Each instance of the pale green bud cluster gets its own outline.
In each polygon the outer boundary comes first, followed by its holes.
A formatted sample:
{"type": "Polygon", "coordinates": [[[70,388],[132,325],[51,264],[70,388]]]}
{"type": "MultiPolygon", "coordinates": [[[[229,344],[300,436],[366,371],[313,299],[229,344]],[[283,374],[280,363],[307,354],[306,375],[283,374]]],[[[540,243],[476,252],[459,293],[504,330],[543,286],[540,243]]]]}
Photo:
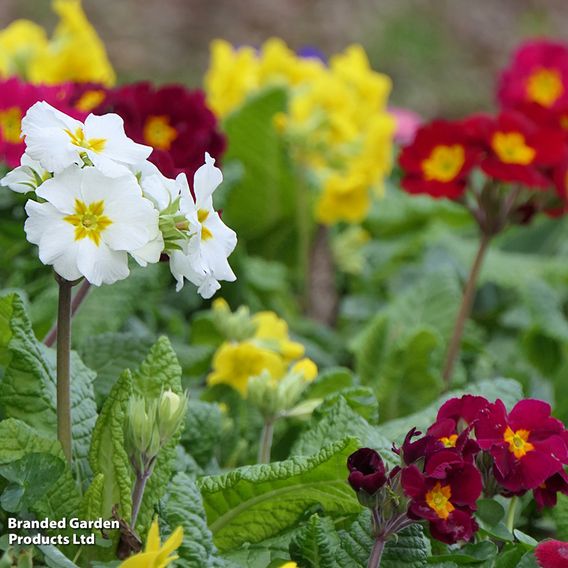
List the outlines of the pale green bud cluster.
{"type": "Polygon", "coordinates": [[[227,340],[238,341],[249,339],[254,335],[257,326],[252,320],[249,308],[245,306],[240,306],[235,312],[231,312],[229,307],[223,300],[219,300],[214,303],[213,320],[217,328],[227,340]]]}
{"type": "Polygon", "coordinates": [[[179,395],[170,390],[162,392],[159,398],[149,401],[142,397],[134,396],[129,401],[127,412],[127,439],[130,451],[131,461],[137,472],[142,472],[148,469],[154,461],[160,450],[175,434],[181,426],[184,420],[187,407],[187,394],[179,395]]]}

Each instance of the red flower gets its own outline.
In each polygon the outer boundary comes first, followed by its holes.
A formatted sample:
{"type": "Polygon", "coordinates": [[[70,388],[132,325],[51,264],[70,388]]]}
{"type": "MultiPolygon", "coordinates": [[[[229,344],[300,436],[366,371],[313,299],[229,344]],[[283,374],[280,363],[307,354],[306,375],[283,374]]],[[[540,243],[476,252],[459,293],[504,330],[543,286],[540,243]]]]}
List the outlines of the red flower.
{"type": "Polygon", "coordinates": [[[454,422],[456,431],[461,431],[466,427],[471,425],[479,418],[483,411],[489,407],[490,403],[485,397],[471,395],[465,395],[460,398],[452,398],[445,402],[440,408],[437,415],[437,421],[448,419],[454,422]]]}
{"type": "Polygon", "coordinates": [[[558,420],[550,416],[551,406],[542,401],[528,399],[518,402],[508,415],[503,402],[497,399],[474,425],[478,443],[482,449],[489,451],[494,460],[494,475],[498,482],[509,492],[516,493],[537,488],[549,478],[563,470],[563,464],[568,463],[567,434],[563,424],[558,420]]]}
{"type": "Polygon", "coordinates": [[[566,568],[568,565],[568,543],[555,540],[549,540],[539,543],[535,550],[535,555],[537,559],[538,563],[541,568],[566,568]]]}
{"type": "Polygon", "coordinates": [[[430,524],[430,531],[433,537],[448,544],[470,540],[478,527],[472,515],[482,491],[482,476],[474,465],[459,459],[454,452],[439,452],[425,469],[423,474],[416,465],[411,465],[403,469],[401,475],[401,484],[406,495],[411,499],[407,515],[414,519],[427,519],[430,524]]]}
{"type": "Polygon", "coordinates": [[[548,170],[557,165],[566,154],[566,147],[564,133],[557,129],[537,124],[518,112],[504,111],[495,118],[484,115],[475,115],[465,121],[465,128],[473,144],[478,144],[481,152],[481,168],[488,176],[504,182],[517,182],[525,186],[544,189],[551,188],[553,184],[548,170]]]}
{"type": "Polygon", "coordinates": [[[382,459],[376,451],[369,448],[361,448],[349,456],[347,464],[350,473],[347,481],[356,492],[364,491],[371,496],[384,486],[387,481],[386,468],[382,459]]]}
{"type": "Polygon", "coordinates": [[[171,178],[183,170],[191,179],[196,171],[202,164],[203,156],[206,151],[219,160],[225,150],[226,142],[224,135],[219,130],[216,117],[206,104],[204,93],[200,90],[191,91],[180,85],[171,85],[158,88],[154,88],[151,84],[143,82],[118,88],[110,93],[105,104],[107,110],[112,110],[124,118],[126,134],[136,141],[154,147],[150,160],[164,168],[163,173],[171,178]]]}
{"type": "Polygon", "coordinates": [[[412,144],[403,148],[399,158],[399,163],[404,172],[402,187],[408,192],[414,194],[424,193],[439,198],[443,197],[455,199],[461,196],[464,191],[469,173],[474,165],[476,153],[469,144],[464,130],[461,123],[437,120],[419,128],[412,144]]]}
{"type": "Polygon", "coordinates": [[[539,509],[546,507],[551,508],[555,506],[557,502],[557,496],[558,492],[568,495],[568,476],[564,470],[562,470],[549,478],[536,488],[533,492],[535,500],[539,509]]]}
{"type": "Polygon", "coordinates": [[[568,105],[568,47],[562,43],[545,40],[537,40],[524,43],[515,53],[511,65],[501,74],[498,90],[498,97],[502,106],[507,108],[516,107],[520,104],[528,102],[536,103],[544,107],[557,109],[568,105]]]}
{"type": "Polygon", "coordinates": [[[77,118],[83,118],[83,115],[74,109],[66,108],[71,85],[51,86],[37,86],[23,82],[17,78],[11,78],[0,82],[0,160],[12,168],[19,166],[21,157],[25,149],[25,145],[21,137],[21,120],[28,110],[34,103],[44,100],[60,110],[77,118]]]}

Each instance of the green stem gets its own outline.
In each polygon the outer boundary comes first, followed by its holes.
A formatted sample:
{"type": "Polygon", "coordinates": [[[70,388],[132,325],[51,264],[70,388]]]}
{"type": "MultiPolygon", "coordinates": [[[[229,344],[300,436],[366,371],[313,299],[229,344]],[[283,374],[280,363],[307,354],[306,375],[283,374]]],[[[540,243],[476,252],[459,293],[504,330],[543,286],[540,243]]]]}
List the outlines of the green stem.
{"type": "Polygon", "coordinates": [[[484,258],[491,240],[491,235],[486,234],[482,234],[477,252],[466,283],[461,304],[456,319],[452,336],[448,348],[442,376],[444,381],[446,390],[449,388],[455,364],[460,350],[463,333],[466,321],[470,315],[475,293],[477,282],[482,264],[484,258]]]}
{"type": "Polygon", "coordinates": [[[506,518],[506,526],[508,530],[512,533],[514,528],[515,519],[517,506],[519,500],[517,496],[513,496],[510,500],[506,518]]]}
{"type": "Polygon", "coordinates": [[[134,530],[141,505],[146,485],[149,478],[151,474],[151,471],[146,471],[141,474],[136,476],[136,479],[132,494],[132,505],[131,528],[134,530]]]}
{"type": "Polygon", "coordinates": [[[261,437],[258,455],[258,463],[268,463],[270,462],[274,428],[274,418],[266,418],[264,424],[262,432],[261,437]]]}
{"type": "Polygon", "coordinates": [[[58,437],[67,461],[71,464],[72,456],[71,404],[70,367],[71,335],[71,292],[73,283],[57,276],[59,287],[59,298],[57,328],[57,427],[58,437]]]}

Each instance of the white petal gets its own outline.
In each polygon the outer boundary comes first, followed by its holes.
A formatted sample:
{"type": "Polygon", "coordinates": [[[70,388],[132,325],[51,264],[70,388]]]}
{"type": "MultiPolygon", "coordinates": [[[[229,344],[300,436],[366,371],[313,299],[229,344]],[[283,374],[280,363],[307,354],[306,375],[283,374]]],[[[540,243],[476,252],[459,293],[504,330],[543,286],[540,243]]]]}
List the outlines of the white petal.
{"type": "Polygon", "coordinates": [[[139,265],[145,267],[149,264],[157,263],[160,259],[162,253],[164,249],[164,241],[160,232],[159,235],[142,248],[130,251],[131,255],[139,265]]]}
{"type": "Polygon", "coordinates": [[[0,185],[4,186],[17,193],[27,193],[35,190],[36,182],[33,169],[28,166],[18,166],[3,177],[0,181],[0,185]]]}
{"type": "Polygon", "coordinates": [[[223,180],[223,176],[221,170],[214,166],[215,160],[207,153],[205,153],[205,164],[196,171],[194,178],[194,190],[196,198],[197,207],[207,209],[210,207],[209,200],[216,188],[220,185],[223,180]]]}
{"type": "Polygon", "coordinates": [[[162,211],[177,199],[179,191],[175,181],[167,178],[159,172],[149,175],[142,175],[140,179],[140,183],[144,196],[152,200],[158,211],[162,211]]]}
{"type": "Polygon", "coordinates": [[[36,194],[51,203],[61,212],[67,214],[73,214],[75,210],[75,199],[83,200],[82,190],[83,180],[87,172],[94,168],[88,168],[82,169],[76,165],[72,165],[61,172],[54,177],[46,181],[37,188],[36,194]]]}
{"type": "Polygon", "coordinates": [[[102,242],[97,246],[94,242],[87,238],[79,240],[78,261],[78,267],[80,271],[91,284],[98,286],[102,284],[112,284],[120,280],[125,279],[129,274],[127,252],[119,251],[113,251],[102,242]]]}

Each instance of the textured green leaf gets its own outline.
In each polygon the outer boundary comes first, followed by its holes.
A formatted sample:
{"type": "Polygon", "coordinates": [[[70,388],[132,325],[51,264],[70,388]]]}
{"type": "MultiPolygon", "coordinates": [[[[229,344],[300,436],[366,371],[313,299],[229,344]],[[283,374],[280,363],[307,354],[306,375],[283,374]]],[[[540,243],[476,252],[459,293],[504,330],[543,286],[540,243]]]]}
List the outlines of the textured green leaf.
{"type": "Polygon", "coordinates": [[[334,405],[338,399],[343,398],[351,409],[370,423],[374,424],[378,423],[379,415],[379,404],[375,393],[370,387],[355,386],[351,386],[329,395],[324,399],[318,409],[324,411],[334,405]]]}
{"type": "MultiPolygon", "coordinates": [[[[161,337],[154,345],[138,370],[132,374],[132,388],[134,393],[149,399],[159,397],[162,391],[170,389],[178,395],[182,395],[181,378],[181,368],[169,340],[165,337],[161,337]]],[[[147,483],[136,526],[141,534],[145,534],[154,515],[156,505],[164,495],[171,477],[176,457],[176,447],[179,441],[181,431],[177,432],[160,452],[152,474],[147,483]]]]}
{"type": "Polygon", "coordinates": [[[83,497],[82,508],[82,518],[87,519],[91,519],[104,518],[102,508],[103,502],[104,486],[104,474],[100,473],[94,477],[94,478],[83,497]]]}
{"type": "Polygon", "coordinates": [[[557,534],[558,539],[565,541],[568,541],[568,496],[559,493],[556,507],[551,511],[556,524],[557,534]]]}
{"type": "Polygon", "coordinates": [[[186,419],[186,426],[182,437],[182,441],[187,450],[200,466],[205,467],[213,457],[214,453],[218,448],[222,433],[222,415],[219,405],[191,399],[188,405],[188,409],[186,419]]]}
{"type": "Polygon", "coordinates": [[[207,525],[201,496],[194,481],[182,473],[177,473],[168,487],[169,493],[164,510],[164,517],[173,532],[177,526],[182,526],[184,531],[184,538],[183,543],[177,552],[184,566],[191,568],[207,568],[221,566],[225,563],[218,556],[211,533],[207,525]]]}
{"type": "Polygon", "coordinates": [[[94,386],[97,399],[100,404],[105,400],[117,379],[124,369],[128,368],[133,369],[138,367],[152,346],[151,338],[132,333],[106,333],[90,337],[80,344],[79,352],[84,363],[97,374],[94,386]]]}
{"type": "Polygon", "coordinates": [[[346,482],[346,461],[348,456],[359,447],[355,439],[348,438],[324,447],[319,453],[308,457],[298,457],[277,463],[242,467],[223,475],[200,478],[198,482],[203,498],[209,526],[214,536],[214,540],[221,552],[240,546],[246,542],[255,543],[274,536],[294,526],[307,508],[314,505],[322,506],[330,516],[355,514],[361,510],[354,493],[346,482]]]}
{"type": "Polygon", "coordinates": [[[104,487],[100,509],[104,518],[111,517],[113,506],[117,504],[119,514],[124,518],[129,519],[131,514],[131,494],[132,490],[131,467],[125,447],[124,428],[128,401],[132,393],[132,373],[128,369],[122,373],[112,389],[102,408],[92,435],[92,440],[89,455],[90,464],[94,475],[103,477],[104,487]]]}
{"type": "Polygon", "coordinates": [[[331,408],[317,410],[304,431],[300,435],[291,450],[291,455],[310,455],[319,451],[332,441],[340,440],[347,436],[351,436],[357,439],[360,445],[388,451],[392,443],[379,434],[376,427],[369,425],[367,421],[349,407],[344,398],[340,397],[331,408]]]}
{"type": "Polygon", "coordinates": [[[448,393],[426,408],[416,413],[403,418],[392,420],[383,424],[379,428],[379,432],[386,438],[396,442],[401,442],[408,431],[413,427],[425,431],[434,421],[439,408],[448,399],[468,394],[481,395],[492,401],[498,398],[502,399],[506,406],[510,408],[523,397],[521,385],[517,382],[510,379],[499,378],[489,381],[483,381],[472,383],[465,388],[448,393]]]}

